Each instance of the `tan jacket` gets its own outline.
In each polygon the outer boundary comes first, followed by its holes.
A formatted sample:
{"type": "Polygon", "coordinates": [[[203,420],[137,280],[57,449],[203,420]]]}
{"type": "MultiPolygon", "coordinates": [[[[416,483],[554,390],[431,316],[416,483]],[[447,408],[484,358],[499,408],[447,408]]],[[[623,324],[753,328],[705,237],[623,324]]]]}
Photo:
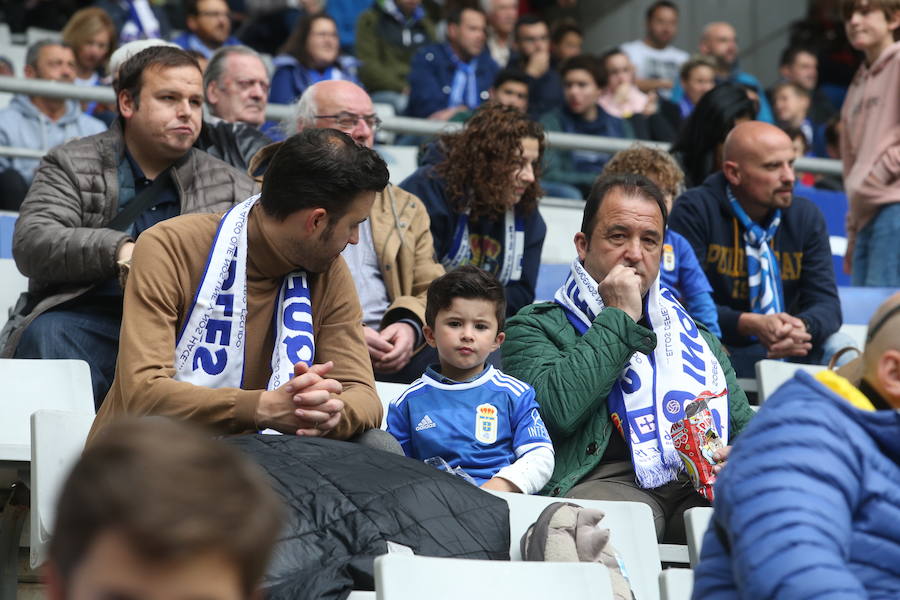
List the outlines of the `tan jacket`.
{"type": "Polygon", "coordinates": [[[900,202],[900,91],[900,42],[895,42],[885,50],[871,66],[861,65],[850,86],[841,111],[843,127],[840,138],[845,187],[848,195],[849,209],[847,216],[848,243],[852,249],[857,232],[869,222],[883,205],[900,202]]]}
{"type": "Polygon", "coordinates": [[[427,289],[432,280],[444,273],[444,267],[434,259],[434,249],[430,226],[430,219],[422,201],[416,196],[389,184],[381,193],[377,194],[370,216],[375,251],[390,303],[382,321],[382,327],[403,318],[403,309],[410,311],[418,318],[421,324],[425,324],[425,309],[427,289]]]}
{"type": "MultiPolygon", "coordinates": [[[[144,232],[136,243],[125,298],[119,353],[114,382],[94,422],[91,438],[108,423],[123,416],[161,415],[192,421],[223,435],[256,431],[255,413],[261,392],[265,390],[271,371],[270,364],[274,342],[273,311],[284,275],[296,269],[264,235],[260,227],[259,207],[251,211],[248,232],[246,343],[243,388],[210,389],[175,380],[174,357],[177,336],[194,300],[221,215],[186,215],[165,221],[144,232]]],[[[329,437],[345,439],[381,424],[382,407],[374,388],[374,380],[361,325],[362,314],[350,273],[340,256],[326,272],[309,276],[316,349],[315,363],[335,362],[329,376],[343,383],[344,415],[329,437]]]]}

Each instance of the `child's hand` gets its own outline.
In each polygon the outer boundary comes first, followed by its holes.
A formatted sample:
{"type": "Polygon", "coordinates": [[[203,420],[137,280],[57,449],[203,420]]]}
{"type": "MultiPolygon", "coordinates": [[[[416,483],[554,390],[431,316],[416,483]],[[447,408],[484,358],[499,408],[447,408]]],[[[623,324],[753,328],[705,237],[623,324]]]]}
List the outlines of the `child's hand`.
{"type": "Polygon", "coordinates": [[[497,477],[495,476],[480,486],[481,488],[496,491],[518,493],[522,493],[518,487],[511,482],[503,478],[497,477]]]}

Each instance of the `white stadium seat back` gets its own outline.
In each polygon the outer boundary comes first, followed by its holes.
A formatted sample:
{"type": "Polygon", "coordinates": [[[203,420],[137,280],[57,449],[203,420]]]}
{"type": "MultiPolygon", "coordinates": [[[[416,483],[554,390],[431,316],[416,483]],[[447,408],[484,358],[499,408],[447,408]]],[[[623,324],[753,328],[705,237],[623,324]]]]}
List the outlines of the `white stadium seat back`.
{"type": "Polygon", "coordinates": [[[93,414],[51,410],[39,410],[31,415],[32,446],[31,451],[30,563],[32,568],[36,568],[46,560],[47,545],[54,525],[56,506],[61,489],[72,467],[80,455],[93,420],[93,414]]]}
{"type": "Polygon", "coordinates": [[[694,575],[692,570],[672,568],[661,571],[659,580],[661,600],[690,600],[692,594],[694,575]]]}
{"type": "Polygon", "coordinates": [[[756,362],[756,370],[758,386],[758,401],[761,406],[768,397],[772,395],[780,386],[793,377],[797,370],[803,370],[813,375],[825,369],[825,366],[815,365],[806,365],[776,360],[765,359],[756,362]]]}
{"type": "Polygon", "coordinates": [[[5,387],[0,398],[0,461],[16,461],[27,462],[31,460],[31,438],[30,417],[35,411],[43,409],[70,411],[93,416],[95,412],[89,365],[82,360],[62,360],[0,359],[0,379],[5,387]]]}
{"type": "Polygon", "coordinates": [[[392,401],[399,397],[409,386],[406,384],[383,382],[376,381],[376,391],[381,401],[383,409],[383,415],[381,428],[386,430],[386,424],[388,408],[392,401]]]}
{"type": "Polygon", "coordinates": [[[375,558],[375,575],[376,599],[381,600],[498,600],[502,599],[531,600],[563,599],[568,600],[601,600],[613,598],[608,569],[599,563],[561,562],[516,562],[426,557],[401,554],[388,554],[375,558]]]}
{"type": "Polygon", "coordinates": [[[692,568],[696,566],[699,561],[702,545],[702,541],[713,515],[713,507],[695,507],[685,511],[684,516],[685,526],[690,564],[692,568]]]}
{"type": "Polygon", "coordinates": [[[521,561],[520,541],[527,528],[536,521],[543,509],[553,502],[569,502],[588,508],[600,509],[605,515],[598,525],[611,531],[610,541],[619,553],[624,564],[626,574],[630,581],[636,600],[657,600],[659,596],[658,578],[661,565],[652,512],[648,505],[636,502],[586,500],[569,498],[559,498],[498,492],[490,492],[507,500],[510,512],[510,531],[511,537],[510,556],[513,561],[521,561]]]}

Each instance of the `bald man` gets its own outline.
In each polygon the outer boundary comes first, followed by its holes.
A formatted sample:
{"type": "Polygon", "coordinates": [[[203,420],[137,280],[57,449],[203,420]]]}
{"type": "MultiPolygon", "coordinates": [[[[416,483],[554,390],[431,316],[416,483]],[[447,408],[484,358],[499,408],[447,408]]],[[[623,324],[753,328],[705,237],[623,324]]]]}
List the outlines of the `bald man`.
{"type": "Polygon", "coordinates": [[[900,598],[900,525],[896,515],[900,499],[900,366],[900,292],[887,300],[871,319],[865,351],[859,363],[861,379],[824,370],[815,377],[800,371],[771,397],[736,442],[716,486],[716,503],[713,524],[706,532],[700,564],[695,569],[693,598],[900,598]]]}
{"type": "MultiPolygon", "coordinates": [[[[729,81],[754,88],[758,97],[751,98],[758,104],[757,120],[774,123],[774,117],[763,87],[756,77],[740,68],[738,64],[739,47],[737,41],[737,35],[733,26],[726,22],[711,22],[704,27],[698,47],[700,53],[714,58],[718,65],[716,77],[717,83],[729,81]]],[[[676,82],[672,95],[672,101],[679,102],[683,94],[680,82],[676,82]]]]}
{"type": "MultiPolygon", "coordinates": [[[[377,194],[367,222],[360,226],[360,239],[358,245],[349,245],[342,254],[352,273],[363,310],[363,329],[376,378],[381,381],[410,383],[419,377],[430,363],[437,361],[436,352],[424,343],[422,328],[424,324],[425,294],[431,281],[444,273],[444,267],[434,261],[434,250],[428,213],[419,198],[389,183],[382,193],[377,194]]],[[[358,144],[371,148],[374,143],[374,135],[380,121],[375,114],[371,99],[361,87],[349,81],[330,80],[320,82],[308,88],[295,105],[294,117],[295,133],[307,128],[335,128],[351,136],[358,144]]],[[[251,172],[258,173],[280,144],[273,144],[262,151],[251,166],[251,172]]]]}
{"type": "Polygon", "coordinates": [[[846,335],[836,333],[841,324],[841,309],[836,287],[828,232],[821,210],[810,201],[793,196],[795,154],[789,137],[775,126],[753,120],[736,126],[725,140],[723,169],[707,178],[702,185],[688,190],[677,200],[669,221],[670,227],[689,241],[711,285],[725,344],[730,351],[732,364],[740,377],[755,377],[755,363],[762,358],[776,358],[821,365],[839,348],[853,343],[846,335]]]}

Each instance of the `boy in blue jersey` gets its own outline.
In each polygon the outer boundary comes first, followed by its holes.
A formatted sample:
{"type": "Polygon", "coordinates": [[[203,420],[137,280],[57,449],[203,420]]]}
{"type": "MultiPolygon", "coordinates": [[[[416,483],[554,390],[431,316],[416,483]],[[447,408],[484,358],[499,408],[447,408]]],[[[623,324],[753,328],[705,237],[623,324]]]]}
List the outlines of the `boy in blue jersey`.
{"type": "Polygon", "coordinates": [[[540,415],[533,387],[484,364],[488,356],[501,345],[505,336],[502,330],[506,306],[503,287],[494,276],[468,264],[432,281],[427,293],[424,333],[427,343],[438,350],[439,365],[433,365],[388,408],[387,430],[396,437],[407,456],[421,460],[440,456],[453,468],[460,467],[484,489],[535,494],[547,483],[555,466],[551,440],[540,415]]]}
{"type": "MultiPolygon", "coordinates": [[[[667,228],[664,235],[663,246],[660,268],[660,283],[673,291],[693,319],[705,325],[710,332],[721,339],[722,335],[718,320],[718,312],[712,297],[712,288],[689,242],[680,234],[667,228]]],[[[674,198],[680,194],[684,177],[683,172],[670,154],[648,146],[636,145],[615,154],[603,169],[602,176],[618,174],[636,174],[648,177],[662,192],[666,205],[667,213],[671,213],[674,198]]]]}

